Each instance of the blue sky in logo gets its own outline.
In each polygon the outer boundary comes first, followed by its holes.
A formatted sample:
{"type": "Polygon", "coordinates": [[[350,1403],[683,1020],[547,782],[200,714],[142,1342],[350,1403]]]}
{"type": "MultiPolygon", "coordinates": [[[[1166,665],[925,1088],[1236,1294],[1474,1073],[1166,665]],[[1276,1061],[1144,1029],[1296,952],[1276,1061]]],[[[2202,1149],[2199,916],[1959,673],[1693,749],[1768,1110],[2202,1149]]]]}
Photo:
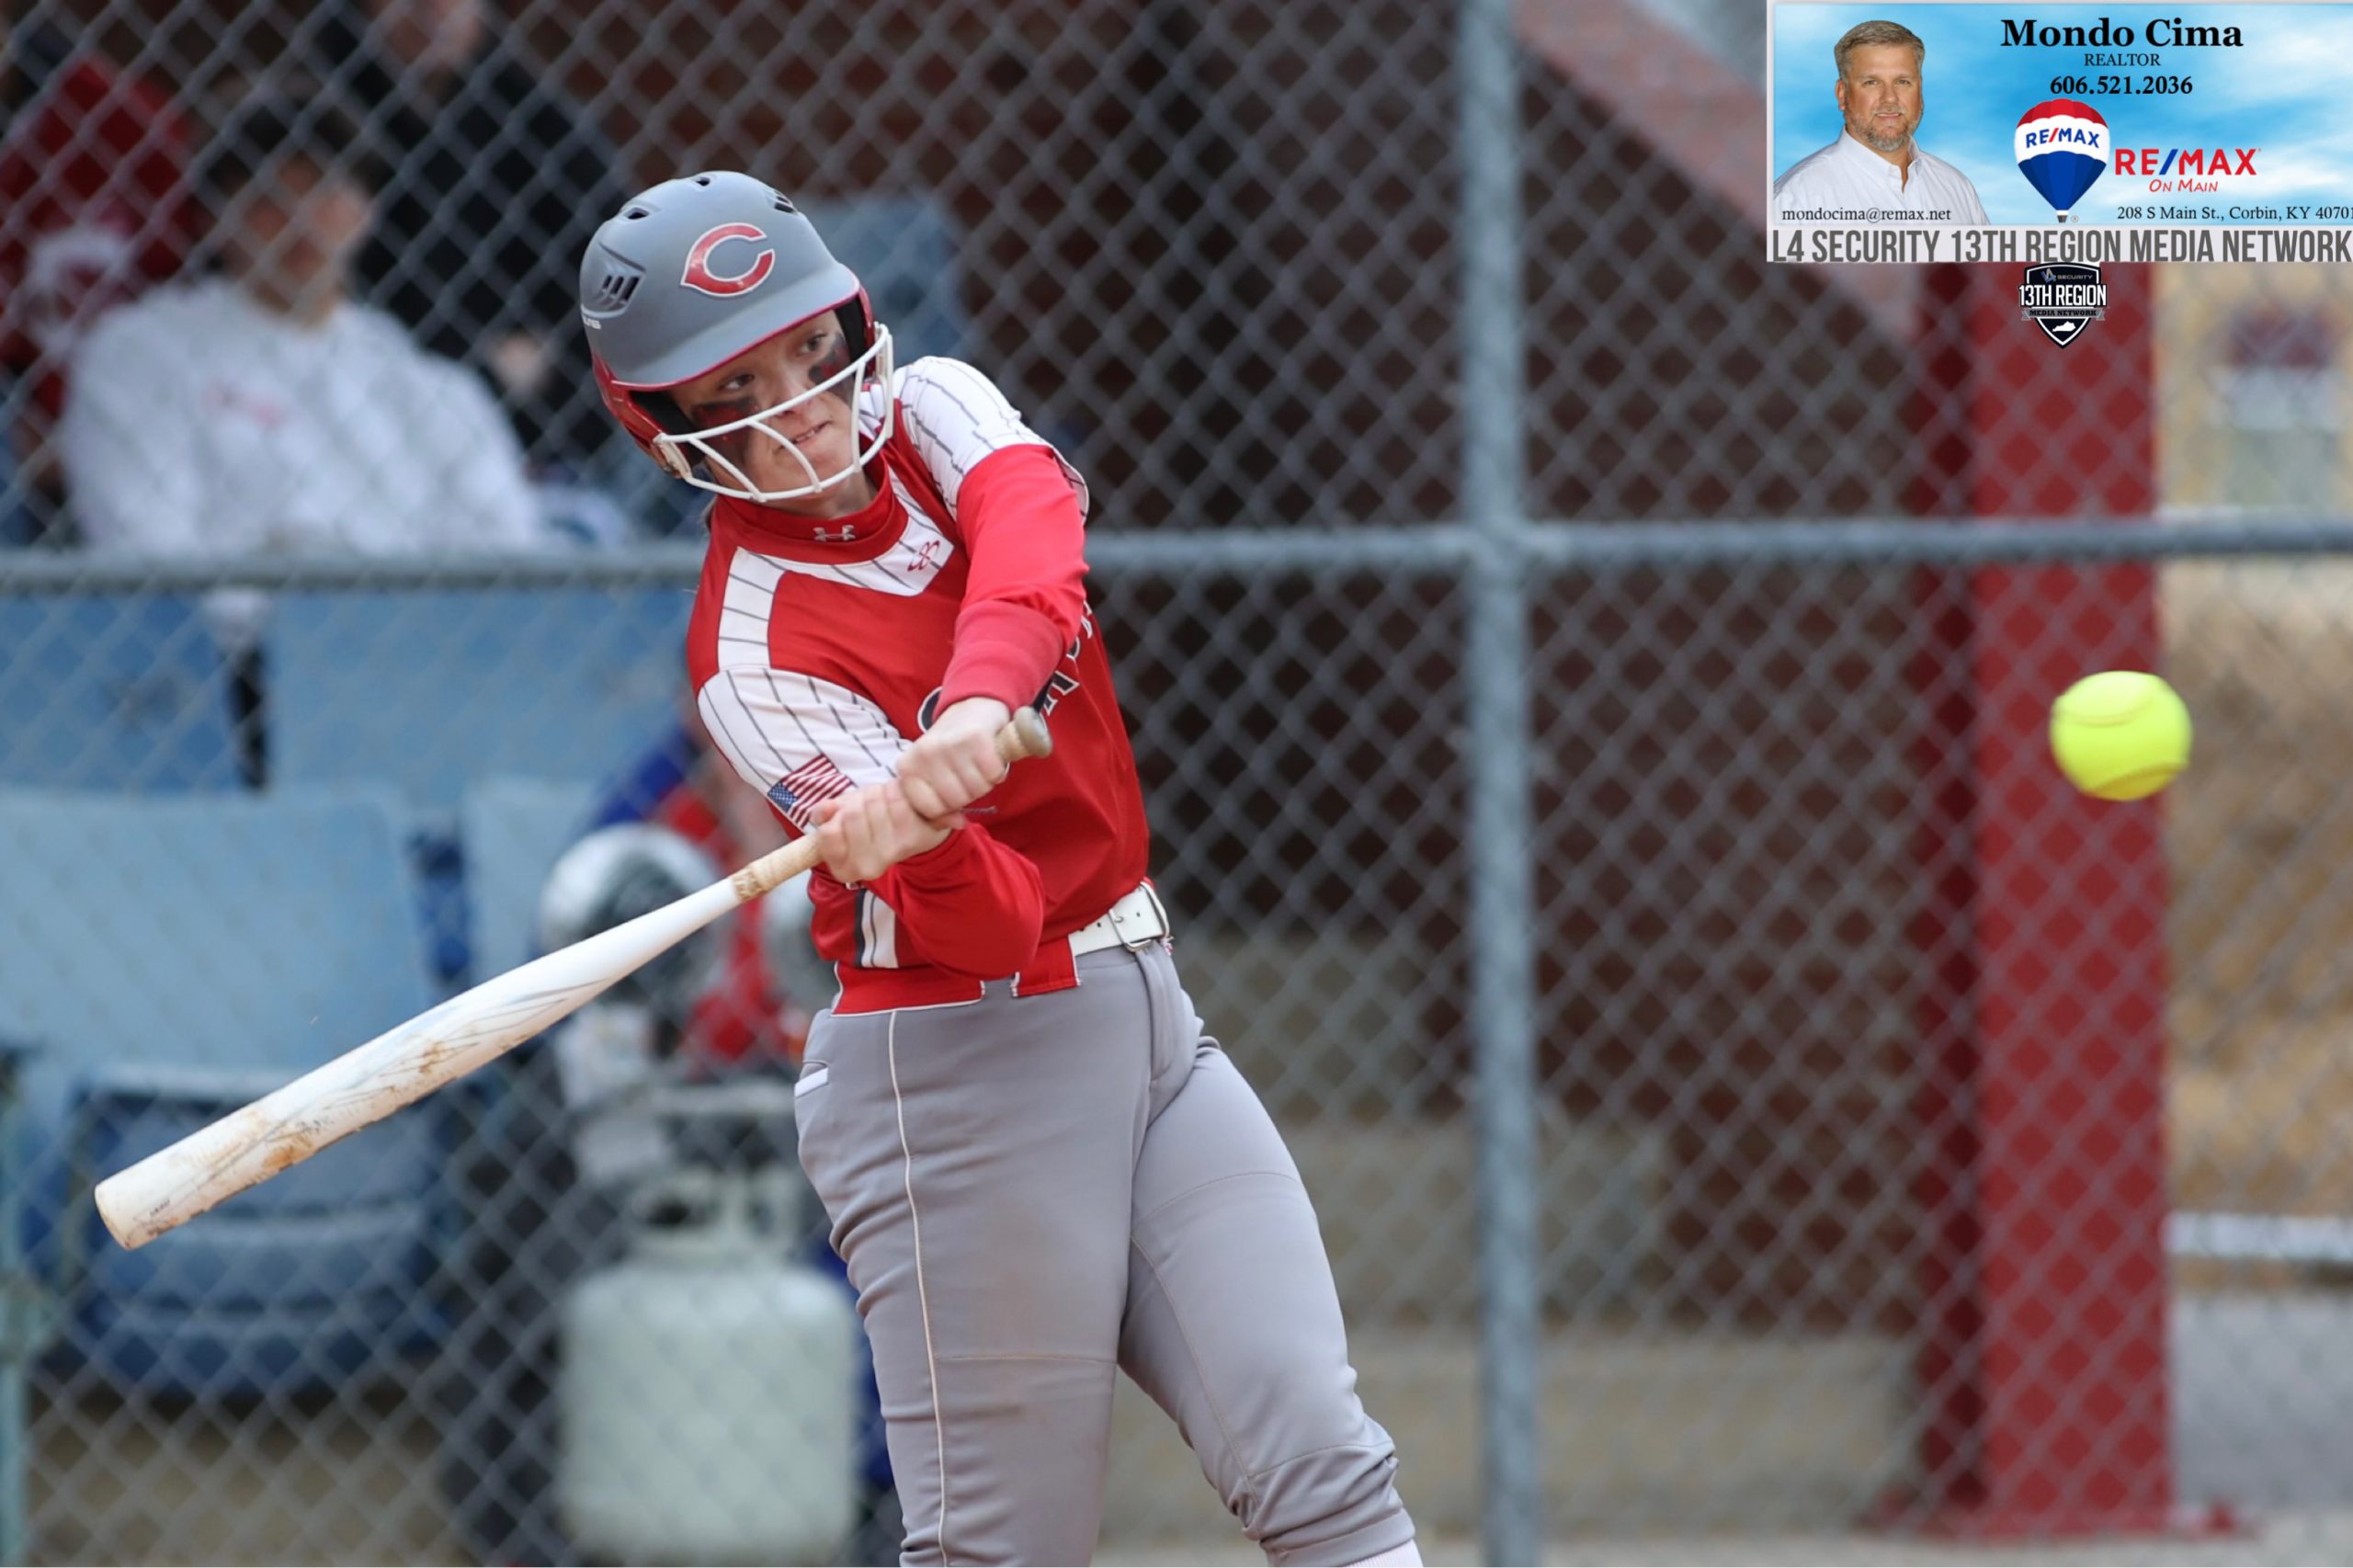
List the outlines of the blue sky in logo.
{"type": "Polygon", "coordinates": [[[1923,75],[1926,107],[1918,143],[1969,175],[1993,223],[2049,224],[2052,210],[2018,169],[2012,140],[2020,115],[2049,97],[2053,76],[2110,77],[2188,76],[2195,89],[2188,96],[2076,94],[2107,119],[2120,148],[2257,148],[2256,176],[2221,180],[2215,192],[2151,192],[2147,177],[2107,172],[2074,210],[2075,221],[2112,222],[2117,202],[2206,204],[2225,214],[2233,204],[2353,203],[2353,94],[2347,90],[2343,62],[2353,58],[2353,4],[2115,6],[2068,4],[1908,4],[1902,0],[1824,4],[1783,1],[1773,7],[1771,176],[1836,138],[1842,127],[1833,94],[1833,44],[1853,24],[1878,17],[1901,21],[1928,45],[1923,75]],[[2104,16],[2135,31],[2129,51],[2001,46],[2004,19],[2091,28],[2104,16]],[[2241,48],[2152,48],[2146,25],[2160,17],[2196,26],[2237,26],[2245,41],[2241,48]],[[2157,67],[2086,66],[2086,52],[2158,54],[2157,67]]]}

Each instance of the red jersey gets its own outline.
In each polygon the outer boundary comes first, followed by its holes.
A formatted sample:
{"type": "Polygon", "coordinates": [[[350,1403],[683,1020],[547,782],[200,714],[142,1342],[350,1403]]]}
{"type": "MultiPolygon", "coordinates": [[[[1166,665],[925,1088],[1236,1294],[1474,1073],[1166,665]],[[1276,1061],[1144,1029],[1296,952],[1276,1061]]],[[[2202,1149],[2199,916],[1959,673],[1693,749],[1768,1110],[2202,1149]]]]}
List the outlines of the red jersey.
{"type": "MultiPolygon", "coordinates": [[[[1015,413],[987,377],[956,361],[930,358],[898,372],[894,432],[873,466],[877,498],[858,515],[819,521],[732,499],[718,501],[688,639],[688,665],[703,720],[715,743],[797,835],[810,829],[817,801],[893,776],[898,756],[944,707],[975,695],[1038,708],[1055,738],[1052,756],[1018,764],[946,843],[854,888],[816,872],[814,938],[843,981],[842,1012],[979,1000],[982,980],[1011,977],[1023,994],[1074,984],[1065,936],[1095,920],[1144,879],[1149,838],[1132,754],[1083,585],[1084,482],[1015,413]]],[[[883,392],[860,398],[861,445],[880,426],[883,392]]]]}

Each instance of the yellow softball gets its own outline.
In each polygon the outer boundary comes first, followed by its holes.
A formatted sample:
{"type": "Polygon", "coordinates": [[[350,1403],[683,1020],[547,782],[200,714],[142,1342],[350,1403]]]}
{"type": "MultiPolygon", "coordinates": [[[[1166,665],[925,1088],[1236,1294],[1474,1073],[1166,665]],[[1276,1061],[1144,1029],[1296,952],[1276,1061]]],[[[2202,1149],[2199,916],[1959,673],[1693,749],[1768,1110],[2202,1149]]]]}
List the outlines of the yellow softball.
{"type": "Polygon", "coordinates": [[[2056,762],[2070,781],[2086,793],[2109,801],[2134,801],[2159,791],[2188,766],[2193,730],[2187,707],[2177,692],[2158,676],[2139,671],[2114,670],[2086,676],[2059,696],[2051,711],[2051,745],[2056,762]]]}

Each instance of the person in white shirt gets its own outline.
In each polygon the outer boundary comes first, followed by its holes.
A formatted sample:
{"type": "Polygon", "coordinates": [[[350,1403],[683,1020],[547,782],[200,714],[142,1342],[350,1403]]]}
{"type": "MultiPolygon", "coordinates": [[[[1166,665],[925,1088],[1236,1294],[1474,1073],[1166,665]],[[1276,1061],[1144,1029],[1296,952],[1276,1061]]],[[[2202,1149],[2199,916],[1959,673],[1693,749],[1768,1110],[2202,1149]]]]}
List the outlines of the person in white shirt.
{"type": "Polygon", "coordinates": [[[1872,19],[1848,29],[1833,49],[1838,74],[1835,91],[1845,126],[1837,141],[1795,163],[1773,184],[1773,217],[1779,222],[1882,221],[1891,214],[1919,222],[1982,225],[1989,222],[1972,182],[1960,169],[1918,147],[1915,136],[1925,110],[1921,82],[1926,43],[1905,27],[1893,21],[1872,19]]]}
{"type": "Polygon", "coordinates": [[[243,109],[209,154],[220,276],[156,290],[108,315],[77,350],[61,435],[73,508],[90,544],[168,553],[409,552],[533,548],[548,542],[512,426],[472,371],[420,349],[394,319],[349,297],[352,265],[372,222],[372,201],[347,117],[329,106],[262,103],[243,109]]]}
{"type": "MultiPolygon", "coordinates": [[[[372,222],[370,186],[352,119],[326,101],[298,105],[262,100],[242,108],[208,151],[205,184],[218,220],[210,243],[220,274],[156,289],[106,315],[75,349],[59,437],[72,514],[92,549],[164,555],[408,554],[541,549],[557,541],[544,524],[512,426],[473,371],[419,348],[395,319],[350,297],[352,266],[372,222]]],[[[207,596],[204,605],[230,665],[245,776],[257,784],[264,771],[260,643],[268,598],[257,590],[222,589],[207,596]]]]}

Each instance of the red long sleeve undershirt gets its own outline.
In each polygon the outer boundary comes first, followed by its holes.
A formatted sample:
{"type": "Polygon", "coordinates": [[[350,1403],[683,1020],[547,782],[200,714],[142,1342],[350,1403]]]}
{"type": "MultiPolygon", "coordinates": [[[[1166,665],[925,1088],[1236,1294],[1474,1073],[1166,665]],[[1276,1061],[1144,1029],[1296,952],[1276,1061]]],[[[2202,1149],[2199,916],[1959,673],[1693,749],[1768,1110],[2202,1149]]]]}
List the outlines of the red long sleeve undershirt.
{"type": "MultiPolygon", "coordinates": [[[[991,697],[1014,709],[1034,701],[1080,629],[1085,608],[1084,515],[1080,500],[1059,457],[1047,446],[1025,445],[997,450],[972,469],[960,489],[957,521],[971,562],[940,699],[941,710],[966,698],[991,697]]],[[[970,823],[934,849],[893,866],[869,886],[893,909],[922,960],[967,975],[990,979],[1014,973],[1031,959],[1043,931],[1044,892],[1038,868],[1027,856],[997,840],[979,823],[970,823]]]]}
{"type": "Polygon", "coordinates": [[[1085,606],[1084,517],[1080,500],[1059,457],[1048,446],[1028,445],[1001,449],[975,466],[962,483],[957,517],[972,564],[941,695],[941,710],[969,697],[990,697],[1014,709],[1034,701],[1065,651],[1079,634],[1085,606]]]}

